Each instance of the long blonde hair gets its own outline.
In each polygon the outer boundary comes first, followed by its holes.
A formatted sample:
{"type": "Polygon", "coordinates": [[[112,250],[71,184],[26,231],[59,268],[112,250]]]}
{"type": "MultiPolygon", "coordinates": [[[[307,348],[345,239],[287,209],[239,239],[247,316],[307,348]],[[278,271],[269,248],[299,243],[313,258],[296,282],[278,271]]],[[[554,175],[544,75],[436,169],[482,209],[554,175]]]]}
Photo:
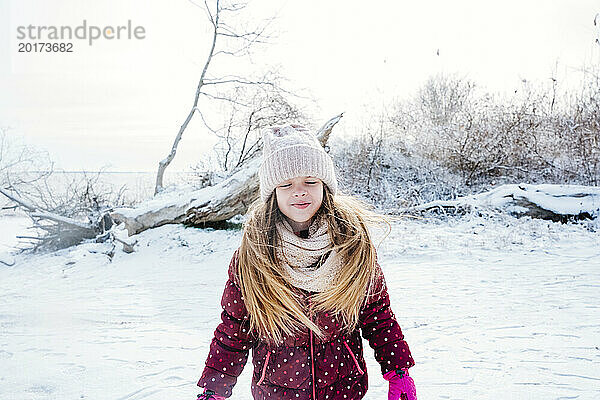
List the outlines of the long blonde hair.
{"type": "MultiPolygon", "coordinates": [[[[276,195],[274,190],[265,204],[259,199],[252,204],[248,211],[238,258],[238,275],[243,299],[249,314],[250,329],[256,331],[263,341],[276,344],[281,343],[285,336],[292,336],[306,328],[323,338],[323,333],[303,308],[300,293],[287,282],[283,268],[276,254],[276,247],[280,244],[275,223],[285,218],[277,205],[276,195]]],[[[334,196],[324,184],[323,203],[313,218],[323,216],[327,223],[333,249],[339,254],[342,266],[334,285],[322,292],[311,295],[311,313],[327,311],[336,316],[341,316],[342,330],[349,332],[357,328],[360,309],[369,293],[376,274],[376,253],[368,228],[371,223],[385,223],[391,227],[386,217],[371,210],[370,206],[354,197],[341,194],[334,196]]]]}

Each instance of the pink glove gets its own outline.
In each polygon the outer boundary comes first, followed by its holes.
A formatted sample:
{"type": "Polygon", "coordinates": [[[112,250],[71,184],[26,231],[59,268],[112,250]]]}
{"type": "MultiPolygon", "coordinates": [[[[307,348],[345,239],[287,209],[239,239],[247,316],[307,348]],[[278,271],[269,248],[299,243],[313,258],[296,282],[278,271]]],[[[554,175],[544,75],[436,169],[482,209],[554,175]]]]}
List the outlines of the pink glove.
{"type": "Polygon", "coordinates": [[[383,376],[389,383],[388,400],[417,400],[415,385],[413,379],[408,376],[408,369],[403,369],[401,370],[388,372],[383,376]]]}
{"type": "Polygon", "coordinates": [[[206,390],[201,394],[197,394],[197,400],[225,400],[225,397],[221,396],[215,395],[214,391],[208,389],[204,389],[206,390]]]}

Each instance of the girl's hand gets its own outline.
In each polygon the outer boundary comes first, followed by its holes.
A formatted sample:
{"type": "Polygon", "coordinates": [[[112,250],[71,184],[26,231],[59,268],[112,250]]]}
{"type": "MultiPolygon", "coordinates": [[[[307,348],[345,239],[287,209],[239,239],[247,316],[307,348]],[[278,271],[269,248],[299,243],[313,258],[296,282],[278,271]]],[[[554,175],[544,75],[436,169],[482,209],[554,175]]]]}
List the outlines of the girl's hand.
{"type": "Polygon", "coordinates": [[[415,385],[413,379],[408,374],[408,369],[402,369],[397,371],[390,371],[384,375],[384,379],[388,380],[389,382],[388,400],[417,400],[415,385]]]}

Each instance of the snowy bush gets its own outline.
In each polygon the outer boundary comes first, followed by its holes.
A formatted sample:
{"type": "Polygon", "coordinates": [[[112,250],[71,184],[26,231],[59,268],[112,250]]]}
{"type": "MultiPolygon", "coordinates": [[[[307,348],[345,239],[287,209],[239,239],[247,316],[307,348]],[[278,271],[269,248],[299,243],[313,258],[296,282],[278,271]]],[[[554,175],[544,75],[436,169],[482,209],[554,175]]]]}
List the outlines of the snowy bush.
{"type": "Polygon", "coordinates": [[[564,112],[555,116],[554,120],[556,139],[556,149],[560,149],[563,157],[557,157],[555,161],[557,168],[563,171],[566,179],[575,179],[585,184],[596,186],[600,184],[600,68],[593,71],[586,71],[587,78],[584,82],[581,91],[570,94],[564,112]]]}
{"type": "Polygon", "coordinates": [[[452,198],[466,193],[460,177],[450,172],[432,160],[411,154],[403,147],[404,143],[389,135],[383,129],[376,133],[367,129],[362,135],[348,139],[332,138],[331,153],[335,161],[339,184],[344,192],[358,196],[369,201],[379,207],[388,208],[407,207],[442,198],[452,198]]]}
{"type": "Polygon", "coordinates": [[[600,178],[600,81],[598,73],[586,72],[581,90],[574,92],[561,92],[555,79],[544,85],[523,81],[521,87],[509,95],[492,94],[481,90],[475,83],[457,76],[438,75],[429,79],[413,98],[394,102],[390,111],[384,111],[366,123],[360,134],[345,140],[333,140],[333,153],[343,188],[384,207],[404,207],[438,199],[447,199],[479,191],[492,185],[521,182],[532,183],[558,183],[598,185],[600,178]]]}
{"type": "Polygon", "coordinates": [[[394,133],[400,136],[409,138],[416,153],[436,161],[462,176],[465,184],[470,186],[483,183],[505,183],[524,180],[534,183],[573,183],[597,185],[600,177],[600,156],[599,145],[600,123],[600,89],[598,74],[590,72],[585,75],[581,91],[561,93],[554,79],[550,84],[532,84],[524,80],[522,86],[509,96],[500,96],[477,90],[476,84],[451,76],[438,76],[431,78],[413,99],[397,108],[391,119],[398,126],[394,133]]]}

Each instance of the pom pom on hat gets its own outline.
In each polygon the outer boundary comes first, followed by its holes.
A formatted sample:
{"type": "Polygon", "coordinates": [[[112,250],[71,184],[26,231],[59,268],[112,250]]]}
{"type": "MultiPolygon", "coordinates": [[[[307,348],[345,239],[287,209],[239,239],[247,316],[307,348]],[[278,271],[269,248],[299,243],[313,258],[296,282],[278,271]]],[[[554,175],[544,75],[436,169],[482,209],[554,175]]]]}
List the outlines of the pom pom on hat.
{"type": "Polygon", "coordinates": [[[277,185],[287,180],[300,176],[312,176],[320,179],[326,184],[334,196],[337,191],[337,182],[332,159],[324,150],[315,134],[301,125],[293,124],[268,128],[263,131],[263,160],[259,170],[260,188],[261,198],[265,203],[277,185]]]}

